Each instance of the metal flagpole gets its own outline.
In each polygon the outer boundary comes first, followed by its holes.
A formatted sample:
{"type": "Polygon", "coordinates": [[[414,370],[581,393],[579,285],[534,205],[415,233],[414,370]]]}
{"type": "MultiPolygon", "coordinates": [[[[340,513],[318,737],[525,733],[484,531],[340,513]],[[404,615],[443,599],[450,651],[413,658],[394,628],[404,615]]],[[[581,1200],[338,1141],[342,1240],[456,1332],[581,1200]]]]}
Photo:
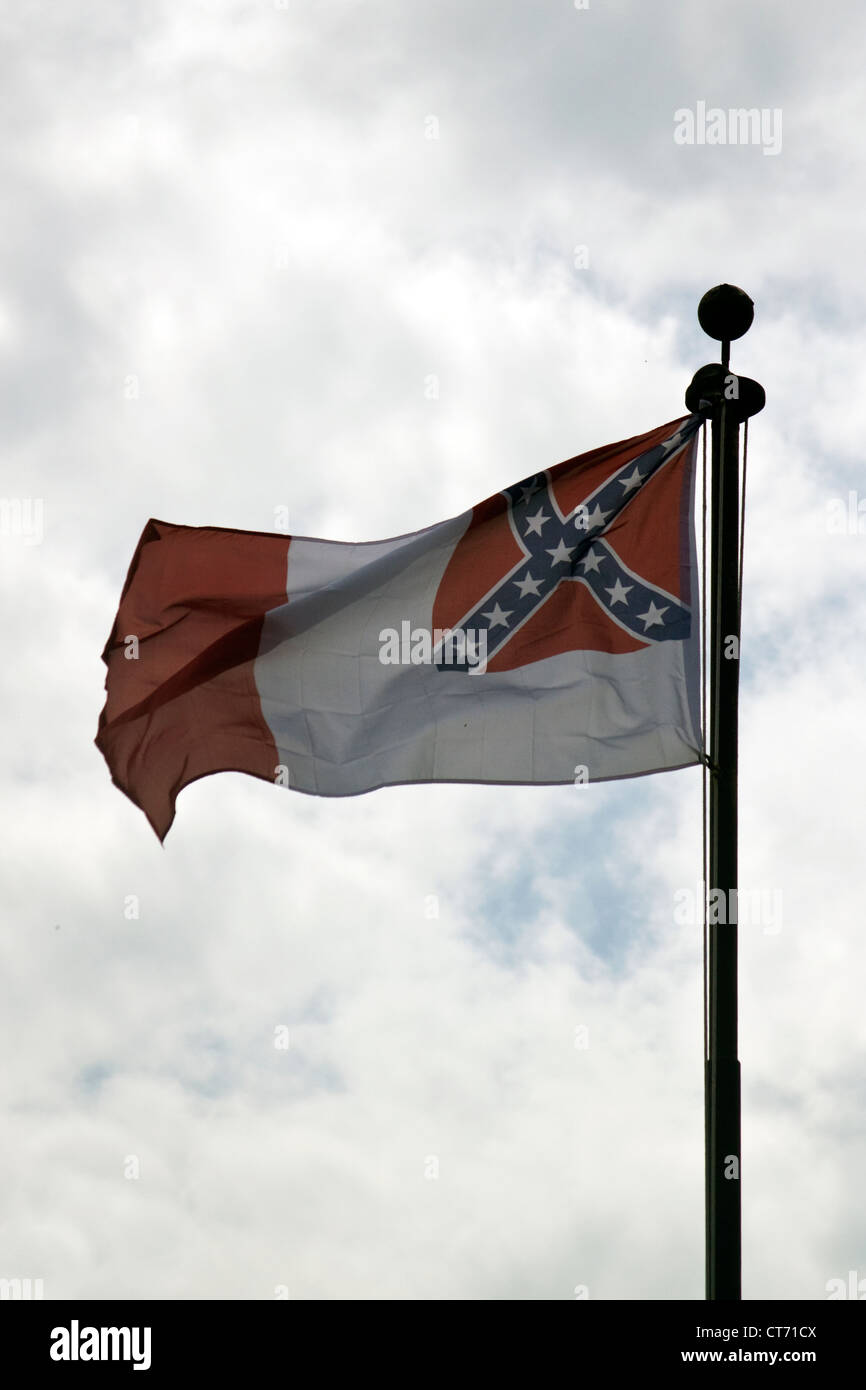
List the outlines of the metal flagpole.
{"type": "Polygon", "coordinates": [[[740,288],[722,284],[704,294],[697,311],[704,332],[721,342],[721,363],[704,366],[696,374],[685,396],[689,410],[710,407],[712,423],[712,463],[710,497],[709,716],[706,733],[709,783],[709,832],[708,881],[705,887],[708,944],[706,994],[707,1004],[705,1070],[706,1198],[706,1299],[735,1301],[741,1299],[740,1080],[737,1039],[737,779],[740,612],[740,517],[739,426],[766,403],[763,388],[756,382],[730,372],[730,343],[747,332],[753,318],[753,302],[740,288]]]}

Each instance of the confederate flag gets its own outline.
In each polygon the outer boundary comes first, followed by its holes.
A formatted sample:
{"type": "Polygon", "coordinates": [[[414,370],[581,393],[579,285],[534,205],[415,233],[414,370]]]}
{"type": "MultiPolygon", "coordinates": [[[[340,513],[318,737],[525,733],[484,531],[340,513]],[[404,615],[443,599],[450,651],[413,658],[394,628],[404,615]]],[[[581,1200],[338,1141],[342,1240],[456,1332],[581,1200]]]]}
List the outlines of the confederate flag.
{"type": "Polygon", "coordinates": [[[691,765],[700,761],[699,644],[693,505],[696,440],[702,417],[693,415],[533,474],[452,520],[385,541],[354,543],[149,521],[138,543],[105,652],[107,697],[96,740],[116,784],[142,809],[161,840],[173,822],[177,793],[195,779],[220,771],[242,771],[303,792],[329,796],[353,795],[388,785],[437,781],[512,784],[555,784],[614,779],[691,765]]]}

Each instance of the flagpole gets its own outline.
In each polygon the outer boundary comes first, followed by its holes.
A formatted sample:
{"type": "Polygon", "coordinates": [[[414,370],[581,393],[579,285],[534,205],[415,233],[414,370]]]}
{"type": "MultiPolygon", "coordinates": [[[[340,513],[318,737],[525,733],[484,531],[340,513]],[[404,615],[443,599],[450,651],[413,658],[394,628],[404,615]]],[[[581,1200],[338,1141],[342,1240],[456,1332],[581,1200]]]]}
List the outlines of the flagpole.
{"type": "Polygon", "coordinates": [[[739,426],[766,403],[759,383],[730,373],[730,343],[748,331],[753,319],[753,301],[740,289],[722,284],[707,292],[698,307],[698,320],[706,333],[721,342],[721,363],[700,368],[686,394],[688,409],[710,408],[712,423],[712,462],[710,496],[709,683],[709,721],[705,734],[709,764],[708,896],[705,1079],[706,1299],[716,1301],[738,1301],[741,1297],[741,1135],[740,1066],[738,1058],[737,808],[740,609],[740,505],[739,426]]]}

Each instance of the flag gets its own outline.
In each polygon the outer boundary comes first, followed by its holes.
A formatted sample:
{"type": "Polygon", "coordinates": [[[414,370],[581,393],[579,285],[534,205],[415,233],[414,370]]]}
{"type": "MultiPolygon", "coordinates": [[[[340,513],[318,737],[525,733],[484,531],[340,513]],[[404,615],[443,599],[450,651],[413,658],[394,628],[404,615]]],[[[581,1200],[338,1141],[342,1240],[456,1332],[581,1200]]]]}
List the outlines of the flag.
{"type": "Polygon", "coordinates": [[[536,472],[453,519],[389,540],[353,543],[149,520],[139,540],[105,651],[107,697],[96,740],[116,785],[142,809],[161,840],[173,822],[177,795],[189,782],[219,771],[242,771],[295,790],[325,796],[355,795],[389,785],[426,782],[556,784],[615,779],[692,765],[700,761],[698,592],[693,521],[696,439],[702,416],[695,414],[536,472]]]}

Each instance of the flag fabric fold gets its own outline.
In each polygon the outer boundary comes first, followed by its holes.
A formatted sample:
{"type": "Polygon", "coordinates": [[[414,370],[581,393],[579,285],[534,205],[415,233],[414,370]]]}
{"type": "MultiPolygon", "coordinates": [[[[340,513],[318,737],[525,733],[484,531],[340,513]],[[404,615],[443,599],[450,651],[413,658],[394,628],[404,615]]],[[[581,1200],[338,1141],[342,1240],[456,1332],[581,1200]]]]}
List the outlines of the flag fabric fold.
{"type": "Polygon", "coordinates": [[[621,778],[692,765],[700,760],[698,591],[693,520],[696,439],[702,416],[692,415],[537,472],[459,516],[414,533],[378,542],[354,543],[149,521],[136,548],[105,651],[107,697],[96,740],[116,784],[142,809],[161,840],[172,826],[178,792],[195,779],[221,771],[244,772],[299,791],[328,796],[354,795],[388,785],[436,781],[511,784],[560,784],[621,778]]]}

